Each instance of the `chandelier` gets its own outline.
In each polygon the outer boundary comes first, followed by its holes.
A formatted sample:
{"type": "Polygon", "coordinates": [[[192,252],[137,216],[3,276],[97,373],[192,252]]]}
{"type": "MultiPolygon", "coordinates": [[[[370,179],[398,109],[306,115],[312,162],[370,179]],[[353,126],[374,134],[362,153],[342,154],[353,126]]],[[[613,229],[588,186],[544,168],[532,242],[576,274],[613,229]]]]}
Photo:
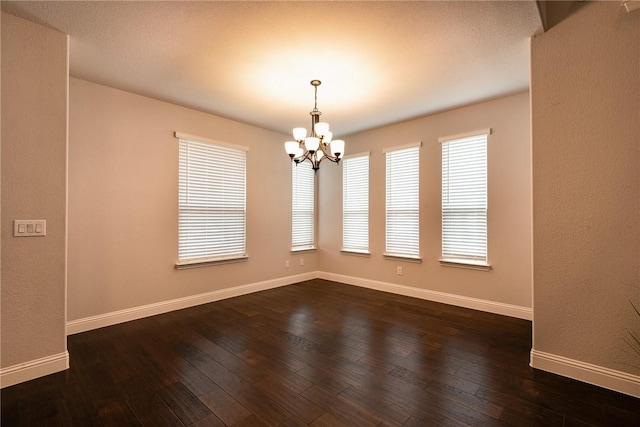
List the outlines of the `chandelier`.
{"type": "Polygon", "coordinates": [[[344,154],[344,148],[345,142],[342,140],[332,140],[332,133],[329,129],[329,123],[319,121],[321,113],[317,108],[317,90],[322,81],[313,79],[310,83],[314,88],[315,94],[315,101],[313,110],[310,113],[312,121],[310,134],[308,137],[306,128],[294,128],[293,133],[294,141],[289,141],[285,142],[285,149],[291,160],[297,164],[308,159],[316,173],[319,168],[319,165],[322,160],[327,159],[338,164],[340,160],[340,156],[344,154]]]}

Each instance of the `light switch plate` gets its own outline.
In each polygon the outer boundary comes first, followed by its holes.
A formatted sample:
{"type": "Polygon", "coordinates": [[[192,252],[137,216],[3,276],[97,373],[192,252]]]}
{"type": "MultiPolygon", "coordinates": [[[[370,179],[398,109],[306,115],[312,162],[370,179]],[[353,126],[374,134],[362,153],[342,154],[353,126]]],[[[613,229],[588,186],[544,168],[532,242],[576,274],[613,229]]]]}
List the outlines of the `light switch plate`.
{"type": "Polygon", "coordinates": [[[46,236],[46,220],[14,220],[14,237],[41,237],[46,236]]]}

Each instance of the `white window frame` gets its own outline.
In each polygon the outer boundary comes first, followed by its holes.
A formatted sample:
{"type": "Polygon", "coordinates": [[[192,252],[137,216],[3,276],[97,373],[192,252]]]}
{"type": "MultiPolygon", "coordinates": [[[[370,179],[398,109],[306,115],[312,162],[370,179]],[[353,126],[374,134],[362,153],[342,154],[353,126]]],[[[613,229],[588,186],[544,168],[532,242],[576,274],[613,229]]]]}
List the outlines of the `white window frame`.
{"type": "Polygon", "coordinates": [[[315,225],[316,221],[315,212],[315,200],[316,196],[315,181],[315,173],[310,162],[305,161],[300,163],[291,162],[292,201],[291,232],[291,252],[312,251],[316,249],[315,240],[315,225]]]}
{"type": "Polygon", "coordinates": [[[442,152],[441,211],[442,215],[441,228],[441,265],[482,270],[489,270],[488,253],[488,145],[491,128],[438,138],[442,152]]]}
{"type": "Polygon", "coordinates": [[[420,262],[420,193],[419,188],[420,176],[420,152],[421,142],[392,147],[382,150],[385,154],[385,179],[386,183],[385,206],[385,250],[384,254],[386,258],[410,260],[420,262]]]}
{"type": "Polygon", "coordinates": [[[198,267],[222,263],[242,261],[248,258],[246,251],[246,159],[249,148],[183,133],[174,132],[179,144],[178,245],[178,261],[175,267],[179,269],[198,267]]]}
{"type": "Polygon", "coordinates": [[[369,255],[369,162],[370,152],[364,152],[346,156],[343,160],[342,172],[343,176],[343,185],[342,238],[342,245],[341,252],[347,254],[356,254],[369,255]]]}

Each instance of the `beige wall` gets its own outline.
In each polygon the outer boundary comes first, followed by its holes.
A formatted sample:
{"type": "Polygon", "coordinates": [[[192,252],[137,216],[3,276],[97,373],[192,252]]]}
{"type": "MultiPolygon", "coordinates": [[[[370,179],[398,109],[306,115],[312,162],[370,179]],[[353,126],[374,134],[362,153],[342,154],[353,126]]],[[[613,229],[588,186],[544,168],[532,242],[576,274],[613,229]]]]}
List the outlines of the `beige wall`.
{"type": "Polygon", "coordinates": [[[286,136],[193,110],[72,78],[70,82],[68,314],[69,321],[145,305],[317,270],[316,254],[292,255],[290,251],[291,234],[290,227],[291,186],[289,159],[282,148],[286,136]],[[249,261],[178,271],[174,268],[177,257],[178,144],[173,135],[174,130],[249,147],[247,170],[247,244],[249,261]],[[285,269],[286,259],[291,261],[291,268],[285,269]],[[306,265],[298,265],[302,255],[306,265]]]}
{"type": "Polygon", "coordinates": [[[371,210],[372,258],[339,255],[341,232],[340,223],[341,201],[341,167],[324,163],[319,174],[318,253],[305,253],[305,267],[299,266],[299,256],[290,254],[290,175],[288,159],[280,148],[286,135],[269,132],[218,117],[76,79],[70,82],[69,215],[69,321],[246,284],[318,270],[399,284],[530,308],[531,304],[529,140],[529,94],[521,94],[349,137],[349,153],[371,149],[371,210]],[[173,134],[175,130],[250,147],[248,162],[248,262],[179,271],[174,270],[177,252],[177,144],[173,134]],[[438,264],[440,223],[440,148],[437,137],[488,127],[494,128],[489,144],[490,188],[489,256],[494,270],[482,272],[443,267],[438,264]],[[384,169],[382,147],[423,140],[421,176],[423,264],[403,263],[404,276],[395,275],[397,262],[381,259],[384,242],[384,169]],[[283,268],[286,259],[291,260],[291,269],[283,268]]]}
{"type": "Polygon", "coordinates": [[[590,2],[548,32],[532,40],[532,82],[534,273],[534,350],[548,353],[616,370],[640,374],[640,356],[634,356],[624,341],[627,328],[639,330],[640,320],[633,312],[629,300],[640,305],[640,12],[628,13],[616,2],[590,2]]]}
{"type": "Polygon", "coordinates": [[[66,352],[65,316],[66,222],[67,104],[68,68],[68,39],[65,35],[2,12],[1,23],[2,52],[1,85],[2,188],[1,275],[1,368],[3,368],[66,352]],[[13,238],[13,223],[14,219],[45,219],[47,223],[47,237],[13,238]]]}
{"type": "Polygon", "coordinates": [[[345,137],[347,154],[370,151],[370,257],[344,255],[340,253],[342,235],[342,195],[341,168],[331,164],[323,164],[320,171],[320,201],[319,205],[320,266],[323,271],[485,300],[524,307],[531,307],[531,200],[530,163],[530,117],[528,92],[345,137]],[[491,128],[493,132],[488,142],[488,207],[488,254],[493,270],[486,272],[439,266],[438,262],[441,252],[441,207],[440,202],[441,180],[441,149],[437,138],[486,128],[491,128]],[[420,237],[422,264],[383,259],[385,240],[385,169],[383,148],[422,141],[420,165],[420,237]],[[403,276],[396,275],[396,266],[403,266],[403,276]]]}

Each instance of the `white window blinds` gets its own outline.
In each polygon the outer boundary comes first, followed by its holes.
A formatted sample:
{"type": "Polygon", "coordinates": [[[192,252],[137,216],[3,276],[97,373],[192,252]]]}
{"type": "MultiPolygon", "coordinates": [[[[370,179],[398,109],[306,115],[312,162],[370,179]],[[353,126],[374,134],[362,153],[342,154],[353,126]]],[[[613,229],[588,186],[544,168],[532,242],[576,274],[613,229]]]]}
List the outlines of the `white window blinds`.
{"type": "Polygon", "coordinates": [[[292,163],[292,251],[314,249],[315,245],[314,229],[315,221],[314,215],[315,211],[315,176],[311,163],[306,161],[298,164],[292,163]]]}
{"type": "Polygon", "coordinates": [[[419,237],[419,160],[420,144],[415,144],[411,146],[385,150],[386,162],[386,240],[385,255],[412,258],[420,258],[419,237]]]}
{"type": "Polygon", "coordinates": [[[369,153],[345,157],[343,164],[343,238],[342,251],[351,252],[368,253],[369,249],[369,153]]]}
{"type": "Polygon", "coordinates": [[[246,257],[246,200],[245,196],[246,178],[246,148],[191,139],[176,133],[179,140],[179,264],[186,264],[220,260],[246,257]]]}
{"type": "Polygon", "coordinates": [[[442,145],[442,257],[444,261],[448,260],[473,263],[486,263],[487,259],[487,137],[491,130],[487,130],[455,137],[439,138],[442,145]]]}

